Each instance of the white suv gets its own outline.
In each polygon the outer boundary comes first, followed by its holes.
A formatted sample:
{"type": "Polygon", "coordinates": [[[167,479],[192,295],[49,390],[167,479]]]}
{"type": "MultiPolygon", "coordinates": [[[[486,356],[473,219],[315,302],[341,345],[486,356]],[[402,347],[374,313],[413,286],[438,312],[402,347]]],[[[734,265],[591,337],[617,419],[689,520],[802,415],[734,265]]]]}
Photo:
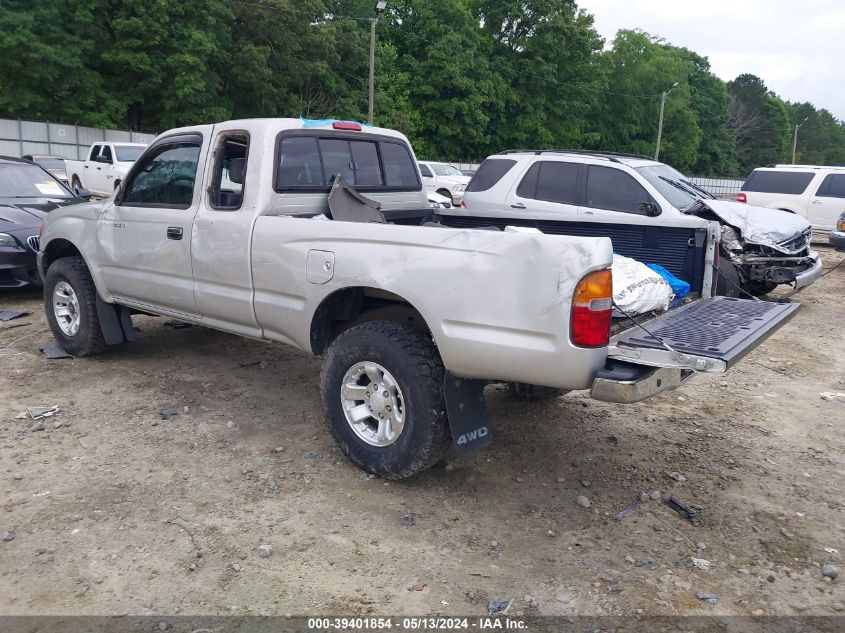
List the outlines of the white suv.
{"type": "Polygon", "coordinates": [[[785,210],[805,217],[816,231],[833,231],[840,215],[845,209],[845,167],[832,167],[805,165],[775,165],[753,170],[744,183],[741,190],[737,195],[737,201],[775,209],[785,210]]]}
{"type": "Polygon", "coordinates": [[[668,165],[646,157],[574,150],[511,150],[487,158],[467,186],[461,208],[441,211],[453,226],[531,226],[544,232],[611,237],[615,252],[648,263],[658,264],[693,285],[700,276],[696,251],[705,240],[702,234],[713,221],[721,223],[721,248],[717,292],[731,296],[744,292],[757,296],[769,292],[780,284],[793,284],[796,289],[810,284],[822,274],[822,263],[817,253],[810,249],[810,226],[804,218],[796,215],[715,198],[668,165]]]}
{"type": "Polygon", "coordinates": [[[419,163],[424,189],[429,192],[433,192],[451,199],[454,205],[460,204],[466,186],[471,178],[463,174],[453,165],[446,163],[424,161],[419,163]]]}

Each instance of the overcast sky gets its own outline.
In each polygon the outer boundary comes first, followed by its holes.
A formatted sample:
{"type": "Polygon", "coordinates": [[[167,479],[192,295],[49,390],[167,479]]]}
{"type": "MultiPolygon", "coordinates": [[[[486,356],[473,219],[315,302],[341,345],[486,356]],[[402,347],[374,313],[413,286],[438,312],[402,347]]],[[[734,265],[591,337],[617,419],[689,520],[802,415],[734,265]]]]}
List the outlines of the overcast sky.
{"type": "Polygon", "coordinates": [[[826,108],[841,120],[845,120],[845,0],[577,0],[578,5],[594,16],[596,29],[609,42],[618,30],[638,28],[707,57],[715,74],[727,82],[744,72],[760,76],[769,88],[786,100],[812,103],[818,108],[826,108]]]}

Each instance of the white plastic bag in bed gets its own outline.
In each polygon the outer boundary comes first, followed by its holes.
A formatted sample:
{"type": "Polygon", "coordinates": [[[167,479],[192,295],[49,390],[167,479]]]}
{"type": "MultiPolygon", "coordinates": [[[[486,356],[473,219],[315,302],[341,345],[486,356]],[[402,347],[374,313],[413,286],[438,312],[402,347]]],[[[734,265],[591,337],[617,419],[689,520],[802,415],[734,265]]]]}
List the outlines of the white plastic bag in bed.
{"type": "MultiPolygon", "coordinates": [[[[673,294],[670,286],[660,275],[639,261],[619,255],[614,255],[612,268],[613,288],[613,297],[615,305],[628,314],[642,314],[657,310],[663,311],[667,310],[673,294]]],[[[623,316],[618,309],[614,308],[614,315],[623,316]]]]}

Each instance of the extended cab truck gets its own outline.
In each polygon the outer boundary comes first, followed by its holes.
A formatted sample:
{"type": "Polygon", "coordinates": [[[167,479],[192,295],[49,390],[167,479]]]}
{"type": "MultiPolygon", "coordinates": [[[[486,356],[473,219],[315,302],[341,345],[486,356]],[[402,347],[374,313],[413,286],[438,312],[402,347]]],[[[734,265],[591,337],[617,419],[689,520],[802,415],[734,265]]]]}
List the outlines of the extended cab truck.
{"type": "Polygon", "coordinates": [[[66,176],[71,188],[74,192],[85,190],[95,195],[104,197],[109,196],[118,188],[134,162],[142,153],[146,145],[138,143],[101,142],[94,144],[90,147],[85,161],[78,161],[66,160],[66,176]]]}
{"type": "MultiPolygon", "coordinates": [[[[483,404],[484,382],[508,382],[562,389],[591,389],[594,398],[629,403],[677,386],[696,371],[722,372],[794,314],[799,305],[708,297],[648,323],[657,340],[638,328],[610,343],[612,246],[609,238],[545,235],[535,231],[449,228],[433,221],[408,139],[394,131],[344,122],[313,124],[296,118],[236,121],[176,129],[159,136],[133,167],[114,198],[51,212],[42,236],[39,266],[45,277],[45,311],[55,339],[74,356],[84,356],[133,339],[132,311],[163,315],[259,339],[279,341],[324,357],[320,383],[323,409],[332,434],[344,452],[364,469],[392,479],[412,475],[439,461],[452,439],[459,453],[490,443],[491,435],[483,404]]],[[[705,228],[703,255],[712,257],[718,223],[705,228]]]]}

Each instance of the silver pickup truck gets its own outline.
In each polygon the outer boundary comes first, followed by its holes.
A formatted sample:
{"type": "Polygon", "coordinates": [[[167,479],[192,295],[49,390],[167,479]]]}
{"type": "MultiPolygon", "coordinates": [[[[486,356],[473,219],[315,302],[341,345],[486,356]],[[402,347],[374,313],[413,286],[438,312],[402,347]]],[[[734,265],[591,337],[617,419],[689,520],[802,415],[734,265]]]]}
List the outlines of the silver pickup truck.
{"type": "Polygon", "coordinates": [[[691,301],[657,318],[629,320],[623,328],[613,324],[611,270],[613,250],[610,238],[543,234],[533,229],[450,228],[442,224],[427,203],[415,157],[405,137],[394,131],[339,121],[312,122],[296,118],[236,121],[176,129],[160,135],[136,162],[118,190],[105,200],[52,211],[42,233],[37,263],[45,282],[45,311],[56,341],[74,356],[85,356],[134,339],[132,313],[162,315],[250,337],[286,343],[324,357],[321,380],[322,403],[330,430],[343,451],[362,468],[388,478],[408,477],[438,462],[452,441],[459,454],[489,444],[492,436],[483,401],[483,386],[490,381],[566,390],[591,389],[595,399],[632,403],[676,386],[696,372],[723,372],[793,315],[799,306],[712,296],[712,266],[720,225],[709,222],[695,238],[699,280],[691,301]]]}

